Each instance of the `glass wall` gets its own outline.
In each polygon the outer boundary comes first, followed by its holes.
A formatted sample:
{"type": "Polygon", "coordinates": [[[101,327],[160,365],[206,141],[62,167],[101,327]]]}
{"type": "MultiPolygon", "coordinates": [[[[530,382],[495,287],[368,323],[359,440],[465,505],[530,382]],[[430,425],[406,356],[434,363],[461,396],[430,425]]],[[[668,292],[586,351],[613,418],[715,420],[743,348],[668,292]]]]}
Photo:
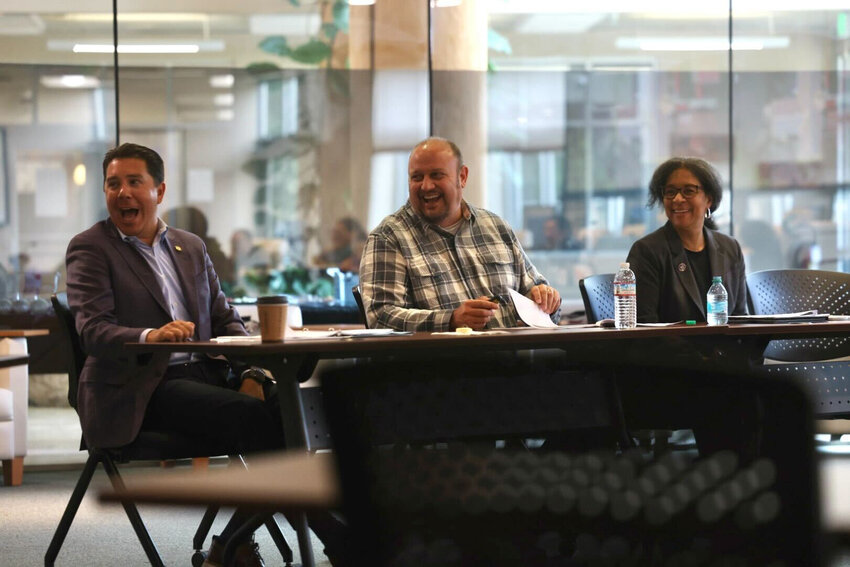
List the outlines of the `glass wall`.
{"type": "Polygon", "coordinates": [[[406,152],[429,132],[456,140],[471,170],[466,199],[503,215],[516,230],[536,265],[558,287],[571,309],[580,307],[577,279],[593,273],[614,271],[634,240],[663,224],[664,212],[646,209],[648,179],[656,166],[673,154],[705,157],[719,169],[727,190],[717,216],[722,230],[734,233],[744,245],[750,270],[787,266],[847,270],[850,254],[848,227],[848,11],[834,2],[736,1],[731,15],[726,1],[685,7],[683,2],[600,0],[585,7],[556,0],[377,0],[373,3],[336,0],[275,0],[152,2],[118,2],[118,67],[114,67],[112,2],[91,0],[57,11],[55,2],[34,0],[25,9],[0,15],[0,133],[0,264],[3,272],[0,309],[10,309],[17,293],[25,299],[61,286],[64,251],[69,238],[103,217],[101,155],[119,139],[151,145],[165,157],[167,192],[162,209],[167,221],[204,235],[231,297],[275,291],[331,300],[335,294],[325,267],[336,266],[355,272],[364,234],[406,201],[406,152]]]}

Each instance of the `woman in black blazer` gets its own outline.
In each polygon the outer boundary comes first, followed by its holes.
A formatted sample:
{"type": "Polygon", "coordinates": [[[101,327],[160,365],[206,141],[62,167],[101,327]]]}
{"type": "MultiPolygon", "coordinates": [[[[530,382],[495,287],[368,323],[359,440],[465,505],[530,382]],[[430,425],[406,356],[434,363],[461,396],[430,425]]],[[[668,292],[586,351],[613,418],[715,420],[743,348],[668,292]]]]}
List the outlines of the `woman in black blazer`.
{"type": "Polygon", "coordinates": [[[661,164],[653,174],[649,187],[649,207],[661,203],[669,220],[664,226],[634,243],[626,259],[637,278],[637,321],[642,322],[673,322],[683,320],[706,321],[706,295],[713,276],[720,276],[728,293],[729,315],[747,314],[747,297],[744,260],[740,245],[736,240],[717,231],[711,215],[717,208],[722,198],[722,189],[719,176],[713,167],[705,160],[688,157],[674,157],[661,164]]]}

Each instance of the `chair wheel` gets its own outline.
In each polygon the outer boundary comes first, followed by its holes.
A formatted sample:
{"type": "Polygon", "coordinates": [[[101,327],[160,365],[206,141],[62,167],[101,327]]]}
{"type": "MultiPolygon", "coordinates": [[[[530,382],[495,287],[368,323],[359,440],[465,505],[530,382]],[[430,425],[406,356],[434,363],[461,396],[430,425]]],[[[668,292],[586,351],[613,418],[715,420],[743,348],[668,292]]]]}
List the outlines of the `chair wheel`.
{"type": "Polygon", "coordinates": [[[192,567],[201,567],[206,559],[207,555],[207,551],[195,551],[193,554],[191,559],[192,567]]]}

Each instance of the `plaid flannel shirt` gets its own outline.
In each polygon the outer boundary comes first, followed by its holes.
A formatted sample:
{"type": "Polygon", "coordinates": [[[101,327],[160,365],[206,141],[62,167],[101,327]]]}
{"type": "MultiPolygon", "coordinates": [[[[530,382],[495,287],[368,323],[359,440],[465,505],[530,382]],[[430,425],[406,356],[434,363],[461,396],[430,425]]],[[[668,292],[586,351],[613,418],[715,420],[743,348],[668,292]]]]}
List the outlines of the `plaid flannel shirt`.
{"type": "MultiPolygon", "coordinates": [[[[526,296],[535,285],[549,283],[531,263],[510,227],[499,217],[486,210],[474,208],[463,201],[463,222],[455,235],[423,220],[408,202],[395,213],[387,217],[369,234],[360,266],[360,282],[362,297],[369,327],[413,331],[449,331],[452,312],[464,301],[484,296],[499,296],[502,304],[486,327],[492,328],[517,326],[518,317],[507,290],[513,289],[526,296]]],[[[560,308],[550,316],[556,324],[560,318],[560,308]]]]}

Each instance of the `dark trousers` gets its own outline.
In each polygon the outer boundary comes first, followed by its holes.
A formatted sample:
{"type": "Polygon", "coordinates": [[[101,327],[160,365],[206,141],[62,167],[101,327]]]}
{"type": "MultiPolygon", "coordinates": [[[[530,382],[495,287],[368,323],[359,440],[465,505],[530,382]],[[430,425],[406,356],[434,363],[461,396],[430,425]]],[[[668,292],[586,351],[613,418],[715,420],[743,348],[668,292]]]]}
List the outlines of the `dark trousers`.
{"type": "MultiPolygon", "coordinates": [[[[227,379],[227,366],[218,361],[210,359],[184,364],[171,365],[155,391],[147,407],[143,428],[148,429],[177,432],[198,440],[206,446],[215,447],[218,454],[246,454],[283,449],[284,441],[281,413],[276,387],[268,382],[264,387],[265,402],[241,393],[229,387],[227,379]]],[[[344,526],[331,513],[315,512],[308,515],[309,525],[327,547],[338,547],[344,536],[344,526]]],[[[252,512],[238,508],[219,537],[225,541],[252,516],[252,512]]]]}
{"type": "Polygon", "coordinates": [[[205,446],[213,447],[221,454],[247,454],[284,448],[283,428],[277,392],[273,385],[266,389],[266,400],[262,401],[229,388],[227,382],[227,366],[212,359],[169,366],[162,381],[155,391],[147,407],[143,428],[148,429],[176,432],[198,440],[205,446]]]}

